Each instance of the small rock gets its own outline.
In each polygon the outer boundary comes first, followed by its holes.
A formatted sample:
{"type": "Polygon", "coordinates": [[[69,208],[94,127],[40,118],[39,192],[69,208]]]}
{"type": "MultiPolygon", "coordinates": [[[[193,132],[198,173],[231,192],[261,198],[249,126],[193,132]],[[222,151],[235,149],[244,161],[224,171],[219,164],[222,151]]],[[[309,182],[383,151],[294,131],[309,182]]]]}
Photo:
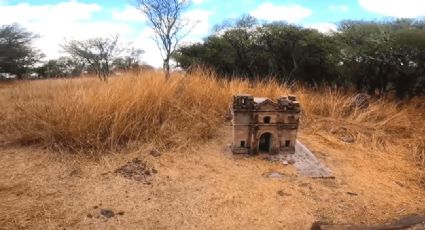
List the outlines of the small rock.
{"type": "Polygon", "coordinates": [[[123,216],[121,215],[124,215],[125,212],[121,211],[116,214],[123,216]]]}
{"type": "Polygon", "coordinates": [[[87,214],[87,218],[92,218],[94,217],[90,214],[87,214]]]}
{"type": "Polygon", "coordinates": [[[107,218],[110,218],[115,216],[115,214],[112,210],[106,209],[101,209],[100,214],[107,218]]]}
{"type": "Polygon", "coordinates": [[[277,194],[281,196],[291,196],[291,194],[287,193],[286,194],[283,190],[279,190],[278,192],[277,190],[277,194]]]}
{"type": "Polygon", "coordinates": [[[154,148],[150,151],[150,154],[155,157],[157,157],[161,156],[161,153],[158,149],[154,148]]]}
{"type": "Polygon", "coordinates": [[[159,172],[154,168],[152,168],[152,173],[155,174],[159,172]]]}
{"type": "Polygon", "coordinates": [[[395,183],[401,187],[404,187],[404,184],[400,183],[402,182],[396,181],[395,183]]]}
{"type": "Polygon", "coordinates": [[[92,209],[97,209],[99,207],[96,205],[92,207],[94,208],[92,209]]]}
{"type": "Polygon", "coordinates": [[[359,195],[356,193],[351,192],[347,192],[348,195],[357,196],[359,195]]]}
{"type": "Polygon", "coordinates": [[[71,171],[69,175],[72,176],[76,176],[80,173],[79,170],[75,169],[72,171],[71,171]]]}
{"type": "Polygon", "coordinates": [[[293,164],[295,164],[295,160],[294,159],[290,159],[289,161],[288,159],[288,163],[292,165],[293,164]]]}
{"type": "Polygon", "coordinates": [[[283,173],[277,172],[269,172],[261,174],[265,177],[270,178],[276,178],[274,179],[278,178],[276,179],[283,178],[285,175],[283,173]]]}
{"type": "Polygon", "coordinates": [[[302,183],[297,186],[301,187],[306,187],[310,185],[309,183],[302,183]]]}
{"type": "Polygon", "coordinates": [[[288,161],[284,160],[282,163],[285,165],[288,165],[289,164],[288,161]]]}

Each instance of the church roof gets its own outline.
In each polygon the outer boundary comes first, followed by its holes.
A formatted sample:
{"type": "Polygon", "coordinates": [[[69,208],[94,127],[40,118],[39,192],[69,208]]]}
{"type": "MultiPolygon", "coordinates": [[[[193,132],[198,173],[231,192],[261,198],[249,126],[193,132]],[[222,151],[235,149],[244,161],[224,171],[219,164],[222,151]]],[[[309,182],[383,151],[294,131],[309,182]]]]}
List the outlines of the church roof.
{"type": "Polygon", "coordinates": [[[258,104],[260,104],[266,101],[267,100],[271,100],[269,98],[265,97],[254,97],[254,102],[258,104]]]}
{"type": "Polygon", "coordinates": [[[277,103],[266,97],[254,97],[254,104],[259,107],[256,109],[267,109],[265,110],[272,109],[278,109],[279,107],[279,105],[277,103]],[[268,107],[266,106],[270,106],[273,108],[268,107]]]}

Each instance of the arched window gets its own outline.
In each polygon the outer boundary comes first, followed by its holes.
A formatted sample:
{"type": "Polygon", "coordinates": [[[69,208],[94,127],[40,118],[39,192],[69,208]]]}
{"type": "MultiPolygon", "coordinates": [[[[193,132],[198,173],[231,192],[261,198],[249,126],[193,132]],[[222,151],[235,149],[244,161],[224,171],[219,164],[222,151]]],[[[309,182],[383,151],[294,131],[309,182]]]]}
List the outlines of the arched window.
{"type": "Polygon", "coordinates": [[[263,120],[265,124],[269,124],[271,121],[271,117],[267,116],[263,118],[263,120]]]}

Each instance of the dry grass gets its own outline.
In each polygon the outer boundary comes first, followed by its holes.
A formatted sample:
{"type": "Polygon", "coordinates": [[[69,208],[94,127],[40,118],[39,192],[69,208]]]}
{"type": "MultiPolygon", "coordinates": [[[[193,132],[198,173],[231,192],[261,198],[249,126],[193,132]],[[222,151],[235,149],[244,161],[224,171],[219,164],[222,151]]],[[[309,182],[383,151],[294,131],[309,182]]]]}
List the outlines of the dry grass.
{"type": "Polygon", "coordinates": [[[198,143],[215,137],[225,120],[233,94],[242,92],[273,98],[290,93],[297,95],[303,107],[302,130],[325,138],[333,142],[346,135],[355,140],[355,145],[376,151],[385,151],[396,153],[414,154],[424,164],[425,113],[422,105],[404,105],[382,100],[372,101],[369,108],[365,110],[350,109],[352,95],[345,95],[337,91],[326,89],[312,91],[304,88],[283,86],[272,80],[252,83],[240,80],[220,80],[210,73],[200,72],[185,76],[177,73],[167,82],[159,72],[148,72],[138,77],[131,75],[113,78],[107,83],[100,82],[95,78],[86,78],[67,80],[47,80],[23,83],[16,87],[8,89],[7,93],[10,99],[2,101],[3,113],[0,119],[0,127],[3,131],[3,140],[14,143],[29,144],[36,143],[43,146],[81,152],[96,152],[108,150],[115,151],[121,148],[143,143],[154,143],[162,148],[177,147],[184,147],[191,143],[198,143]]]}
{"type": "Polygon", "coordinates": [[[371,101],[368,110],[350,110],[352,96],[328,89],[312,90],[299,87],[289,87],[273,81],[250,83],[239,80],[217,80],[212,74],[198,73],[187,76],[175,74],[170,81],[165,81],[160,73],[150,72],[138,77],[130,75],[112,78],[107,84],[91,78],[48,80],[9,84],[0,89],[0,143],[11,143],[0,147],[0,225],[5,229],[195,229],[203,228],[210,229],[307,229],[317,220],[336,223],[382,223],[407,214],[424,213],[425,191],[419,182],[424,173],[425,121],[423,98],[405,105],[387,101],[371,101]],[[299,137],[334,174],[336,179],[312,179],[298,175],[294,167],[265,161],[258,157],[253,158],[235,157],[222,151],[231,139],[231,128],[226,121],[233,93],[244,92],[273,98],[290,93],[299,96],[303,111],[301,131],[299,137]],[[150,185],[127,179],[113,172],[135,158],[142,159],[158,171],[150,185]],[[125,212],[109,220],[100,215],[100,207],[125,212]],[[286,176],[278,180],[262,177],[263,172],[279,171],[286,176]],[[154,146],[162,148],[162,156],[152,157],[148,151],[154,146]],[[57,150],[65,152],[79,152],[84,154],[57,154],[57,150]],[[343,137],[353,138],[353,144],[342,141],[343,137]],[[94,162],[88,153],[100,156],[94,162]],[[347,192],[359,194],[354,197],[347,192]]]}

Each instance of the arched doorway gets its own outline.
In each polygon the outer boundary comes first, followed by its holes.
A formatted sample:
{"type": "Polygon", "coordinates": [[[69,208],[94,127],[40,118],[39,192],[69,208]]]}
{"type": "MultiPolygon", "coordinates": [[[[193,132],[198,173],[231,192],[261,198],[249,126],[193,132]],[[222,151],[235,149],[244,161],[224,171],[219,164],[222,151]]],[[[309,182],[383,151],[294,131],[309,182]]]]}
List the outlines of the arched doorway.
{"type": "Polygon", "coordinates": [[[272,134],[270,133],[265,133],[261,135],[259,141],[259,147],[258,145],[259,152],[265,152],[269,153],[271,148],[272,138],[272,134]]]}

